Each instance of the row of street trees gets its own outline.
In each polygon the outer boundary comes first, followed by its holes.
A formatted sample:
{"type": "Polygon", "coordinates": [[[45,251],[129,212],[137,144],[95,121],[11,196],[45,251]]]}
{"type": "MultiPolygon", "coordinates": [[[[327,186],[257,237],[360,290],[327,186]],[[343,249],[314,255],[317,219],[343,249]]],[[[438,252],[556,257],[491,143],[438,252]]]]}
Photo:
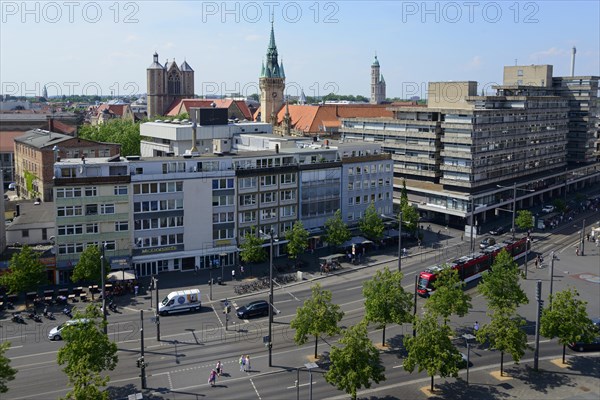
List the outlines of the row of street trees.
{"type": "MultiPolygon", "coordinates": [[[[268,256],[267,251],[263,246],[268,238],[268,233],[263,233],[253,230],[245,235],[240,247],[241,251],[240,257],[243,262],[250,263],[258,263],[266,260],[268,256]]],[[[325,222],[325,240],[330,246],[337,247],[351,239],[351,233],[349,228],[342,218],[341,210],[338,209],[333,216],[325,222]]],[[[369,239],[375,241],[383,238],[385,228],[382,217],[375,208],[374,203],[370,203],[363,216],[359,221],[358,226],[362,234],[369,239]]],[[[289,258],[296,259],[308,248],[308,233],[304,228],[301,221],[296,221],[291,230],[285,233],[285,238],[288,242],[287,249],[289,258]]],[[[417,231],[419,216],[417,209],[408,202],[405,183],[404,182],[401,199],[401,206],[403,229],[413,234],[417,231]]]]}
{"type": "MultiPolygon", "coordinates": [[[[305,344],[310,336],[315,338],[314,358],[318,356],[318,340],[324,335],[341,335],[338,346],[333,347],[330,354],[330,366],[325,375],[326,381],[355,398],[357,390],[385,380],[385,369],[381,363],[379,351],[368,337],[369,322],[383,331],[382,345],[385,346],[386,326],[391,323],[401,324],[413,322],[416,335],[403,338],[407,354],[403,363],[404,369],[412,373],[416,368],[419,372],[426,371],[431,378],[431,391],[434,385],[434,376],[457,377],[464,360],[451,339],[456,333],[447,325],[452,314],[463,318],[472,307],[471,296],[464,292],[464,283],[460,279],[456,270],[448,268],[441,272],[434,286],[435,291],[426,301],[423,315],[415,317],[411,314],[411,295],[402,288],[402,272],[392,272],[386,267],[362,285],[365,302],[365,315],[361,322],[342,331],[339,324],[345,314],[332,300],[331,292],[323,289],[317,284],[312,289],[312,294],[297,311],[297,316],[291,322],[291,327],[296,330],[294,340],[299,345],[305,344]]],[[[509,353],[515,364],[519,362],[528,348],[525,321],[517,312],[518,307],[528,303],[528,299],[520,283],[521,276],[517,265],[508,252],[503,251],[496,257],[493,267],[485,276],[478,289],[487,302],[490,321],[474,333],[478,342],[500,352],[501,364],[499,373],[503,374],[504,353],[509,353]]],[[[541,335],[550,338],[559,338],[559,343],[563,344],[563,363],[565,344],[580,341],[588,342],[598,334],[587,315],[585,302],[577,299],[578,293],[573,288],[554,294],[553,306],[543,309],[541,324],[541,335]]]]}

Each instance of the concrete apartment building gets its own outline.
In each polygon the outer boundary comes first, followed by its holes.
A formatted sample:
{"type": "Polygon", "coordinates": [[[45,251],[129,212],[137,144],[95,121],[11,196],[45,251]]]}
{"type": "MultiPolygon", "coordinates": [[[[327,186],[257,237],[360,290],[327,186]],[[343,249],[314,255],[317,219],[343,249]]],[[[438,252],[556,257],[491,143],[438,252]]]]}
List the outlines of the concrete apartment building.
{"type": "Polygon", "coordinates": [[[39,198],[43,201],[53,201],[54,170],[52,165],[61,158],[79,158],[110,157],[120,153],[121,144],[105,143],[97,142],[62,134],[35,128],[14,139],[15,169],[15,179],[17,194],[23,198],[39,198]]]}
{"type": "MultiPolygon", "coordinates": [[[[565,78],[553,78],[547,68],[532,68],[530,78],[536,85],[504,85],[496,87],[496,96],[477,96],[477,82],[435,82],[429,84],[427,108],[414,107],[390,108],[394,113],[394,118],[356,119],[343,119],[341,131],[344,139],[350,141],[372,141],[382,144],[384,151],[391,153],[395,163],[395,188],[397,200],[405,178],[410,200],[417,205],[422,216],[455,226],[469,226],[471,219],[481,222],[496,215],[496,208],[511,208],[515,184],[517,189],[517,208],[540,204],[600,180],[600,172],[594,159],[589,144],[594,133],[595,116],[591,115],[597,108],[597,99],[593,93],[599,79],[592,77],[587,84],[589,103],[582,101],[572,102],[572,90],[565,89],[565,78]],[[569,167],[567,154],[579,154],[579,163],[569,167]],[[549,82],[556,83],[556,87],[540,86],[549,82]]],[[[508,81],[517,77],[522,72],[508,70],[505,75],[508,81]]]]}
{"type": "Polygon", "coordinates": [[[104,248],[109,265],[119,265],[121,259],[129,259],[132,240],[131,231],[132,224],[130,175],[127,163],[118,156],[110,158],[93,158],[85,159],[73,158],[61,160],[55,164],[54,195],[56,226],[56,270],[55,283],[69,283],[73,267],[86,246],[106,244],[104,248]]]}
{"type": "Polygon", "coordinates": [[[600,110],[598,104],[599,76],[583,76],[553,77],[553,65],[533,65],[529,66],[505,66],[503,87],[533,86],[547,89],[546,94],[559,96],[568,100],[569,114],[568,112],[567,161],[573,164],[589,163],[600,160],[598,152],[598,145],[600,140],[598,123],[600,110]]]}
{"type": "MultiPolygon", "coordinates": [[[[345,215],[354,214],[354,224],[372,199],[380,213],[392,213],[392,187],[384,184],[392,180],[392,159],[376,144],[351,144],[315,143],[311,139],[285,138],[268,134],[240,134],[227,139],[238,146],[230,151],[212,154],[159,157],[118,157],[90,160],[84,165],[80,159],[61,160],[55,164],[57,176],[55,180],[58,282],[67,279],[85,246],[106,243],[105,252],[112,268],[118,269],[131,265],[141,277],[167,271],[236,265],[239,246],[245,233],[273,232],[277,240],[273,253],[277,255],[285,253],[285,233],[300,218],[313,234],[311,246],[318,245],[324,222],[341,208],[345,215]],[[355,176],[358,167],[367,183],[351,192],[342,189],[342,176],[355,176]],[[349,205],[349,195],[361,197],[361,203],[349,205]],[[263,150],[254,150],[260,144],[263,150]]],[[[214,139],[219,143],[226,139],[214,139]]]]}

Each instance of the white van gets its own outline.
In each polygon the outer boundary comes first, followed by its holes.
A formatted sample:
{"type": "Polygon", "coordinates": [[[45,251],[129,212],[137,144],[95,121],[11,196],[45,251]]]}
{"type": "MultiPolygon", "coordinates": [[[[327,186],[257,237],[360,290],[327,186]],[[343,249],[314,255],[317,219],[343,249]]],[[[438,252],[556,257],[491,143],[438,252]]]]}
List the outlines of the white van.
{"type": "Polygon", "coordinates": [[[200,289],[189,289],[187,290],[177,291],[169,293],[162,301],[159,305],[159,315],[166,315],[172,313],[190,311],[199,311],[201,308],[200,293],[200,289]]]}

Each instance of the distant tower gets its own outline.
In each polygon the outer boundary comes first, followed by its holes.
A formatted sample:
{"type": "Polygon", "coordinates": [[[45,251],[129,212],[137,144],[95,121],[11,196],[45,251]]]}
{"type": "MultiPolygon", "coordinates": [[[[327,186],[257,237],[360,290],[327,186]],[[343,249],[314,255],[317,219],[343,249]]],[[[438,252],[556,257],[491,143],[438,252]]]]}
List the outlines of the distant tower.
{"type": "Polygon", "coordinates": [[[301,91],[300,97],[299,101],[299,104],[304,105],[307,103],[306,97],[304,92],[302,88],[301,91]]]}
{"type": "Polygon", "coordinates": [[[266,63],[263,63],[259,80],[259,85],[261,92],[261,103],[260,107],[261,121],[266,122],[276,123],[276,115],[282,107],[284,103],[285,75],[283,67],[283,61],[280,65],[278,62],[278,54],[274,34],[273,21],[271,21],[271,29],[269,45],[267,50],[266,63]]]}
{"type": "Polygon", "coordinates": [[[44,85],[42,93],[42,97],[47,100],[48,100],[48,96],[47,87],[44,85]]]}
{"type": "Polygon", "coordinates": [[[571,69],[570,74],[571,72],[571,77],[574,77],[575,75],[575,63],[576,47],[574,47],[572,48],[571,61],[571,69]]]}
{"type": "Polygon", "coordinates": [[[179,99],[194,98],[194,71],[185,60],[179,68],[174,60],[170,63],[166,62],[163,67],[158,60],[158,54],[154,53],[153,58],[153,62],[147,69],[147,97],[148,117],[152,118],[158,115],[164,115],[174,101],[179,99]]]}
{"type": "Polygon", "coordinates": [[[386,97],[386,87],[383,75],[380,74],[380,65],[376,55],[374,61],[371,66],[371,95],[370,104],[380,104],[384,102],[386,97]]]}

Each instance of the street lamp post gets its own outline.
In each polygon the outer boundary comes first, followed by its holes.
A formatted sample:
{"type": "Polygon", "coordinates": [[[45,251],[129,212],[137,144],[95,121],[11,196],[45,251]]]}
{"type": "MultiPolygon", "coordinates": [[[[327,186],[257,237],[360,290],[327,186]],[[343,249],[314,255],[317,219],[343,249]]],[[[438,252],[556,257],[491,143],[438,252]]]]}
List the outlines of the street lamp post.
{"type": "Polygon", "coordinates": [[[585,230],[586,226],[585,221],[585,217],[582,222],[582,226],[581,241],[581,250],[580,255],[583,256],[584,256],[585,238],[585,230]]]}
{"type": "Polygon", "coordinates": [[[512,216],[512,239],[514,242],[515,238],[515,225],[516,205],[516,201],[517,191],[516,182],[514,182],[513,185],[513,197],[512,216]]]}
{"type": "Polygon", "coordinates": [[[268,234],[262,231],[258,232],[264,236],[268,236],[270,241],[269,262],[269,301],[268,299],[269,307],[269,313],[268,336],[268,340],[267,344],[268,350],[268,364],[270,368],[272,365],[272,335],[273,313],[274,307],[273,303],[274,299],[273,292],[273,254],[274,234],[274,230],[271,228],[268,234]]]}
{"type": "Polygon", "coordinates": [[[550,275],[550,279],[549,298],[549,304],[550,310],[552,307],[552,302],[553,288],[554,268],[554,266],[555,254],[553,250],[550,255],[551,256],[550,271],[549,270],[550,275]]]}
{"type": "Polygon", "coordinates": [[[414,298],[413,317],[413,337],[416,337],[416,326],[415,322],[417,310],[417,293],[419,274],[415,275],[415,279],[414,298]]]}
{"type": "Polygon", "coordinates": [[[101,252],[101,283],[102,305],[103,327],[104,334],[107,334],[107,316],[106,303],[105,280],[105,252],[106,242],[103,242],[101,252]]]}
{"type": "Polygon", "coordinates": [[[467,349],[467,364],[466,369],[467,367],[466,376],[466,384],[469,385],[469,374],[470,354],[470,343],[469,341],[476,338],[474,335],[468,333],[463,335],[464,340],[465,338],[467,349]]]}
{"type": "MultiPolygon", "coordinates": [[[[512,187],[513,189],[512,210],[511,209],[512,215],[512,239],[514,242],[515,238],[515,224],[516,210],[517,190],[520,190],[529,192],[533,192],[536,190],[517,188],[517,184],[518,183],[514,182],[512,187]]],[[[499,185],[496,186],[499,188],[507,188],[507,187],[499,185]]],[[[497,210],[505,211],[509,211],[509,210],[498,208],[497,210]]]]}
{"type": "Polygon", "coordinates": [[[268,364],[270,368],[272,365],[272,335],[273,313],[273,303],[274,299],[273,294],[273,238],[274,232],[272,228],[269,233],[270,239],[270,251],[269,284],[269,321],[268,334],[269,338],[268,345],[268,364]]]}

